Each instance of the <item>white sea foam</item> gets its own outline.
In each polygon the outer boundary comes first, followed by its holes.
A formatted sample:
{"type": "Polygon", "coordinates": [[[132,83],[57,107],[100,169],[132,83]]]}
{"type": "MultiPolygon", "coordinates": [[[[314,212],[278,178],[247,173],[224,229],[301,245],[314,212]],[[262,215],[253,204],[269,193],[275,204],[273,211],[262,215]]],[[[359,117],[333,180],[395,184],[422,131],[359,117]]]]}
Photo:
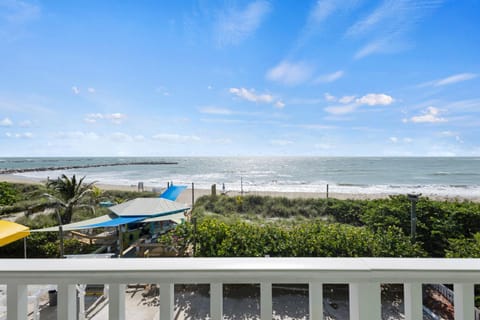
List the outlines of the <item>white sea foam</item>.
{"type": "MultiPolygon", "coordinates": [[[[257,191],[325,193],[327,183],[331,193],[354,194],[404,194],[414,192],[428,196],[480,198],[480,162],[477,158],[306,158],[171,158],[162,160],[178,162],[178,165],[138,166],[123,166],[49,171],[27,172],[18,175],[38,180],[52,179],[64,174],[82,176],[87,176],[86,181],[97,181],[104,184],[127,186],[137,185],[140,180],[147,187],[165,187],[168,182],[187,185],[195,184],[196,189],[210,189],[212,184],[225,185],[227,190],[253,192],[257,191]]],[[[109,158],[61,159],[28,159],[28,167],[48,167],[55,163],[63,164],[121,162],[118,158],[109,158]]],[[[24,166],[27,159],[5,162],[5,158],[2,165],[17,168],[24,166]]],[[[138,161],[152,160],[139,157],[138,161]]],[[[133,159],[122,159],[129,162],[133,159]]]]}

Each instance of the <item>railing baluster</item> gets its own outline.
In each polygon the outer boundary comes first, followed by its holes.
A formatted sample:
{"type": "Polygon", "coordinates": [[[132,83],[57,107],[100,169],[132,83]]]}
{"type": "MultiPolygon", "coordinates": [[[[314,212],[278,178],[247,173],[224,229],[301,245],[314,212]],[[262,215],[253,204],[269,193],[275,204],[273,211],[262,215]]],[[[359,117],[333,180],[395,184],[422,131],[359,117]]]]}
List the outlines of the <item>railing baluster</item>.
{"type": "Polygon", "coordinates": [[[125,292],[126,286],[125,284],[111,283],[109,286],[108,298],[109,300],[109,319],[114,319],[125,320],[125,292]]]}
{"type": "Polygon", "coordinates": [[[349,294],[350,316],[351,320],[381,320],[381,308],[380,283],[372,283],[362,282],[360,283],[349,283],[349,294]]]}
{"type": "Polygon", "coordinates": [[[173,316],[174,312],[174,284],[172,283],[160,283],[160,320],[170,320],[174,318],[173,316]]]}
{"type": "Polygon", "coordinates": [[[474,319],[474,283],[454,283],[454,312],[456,320],[469,320],[474,319]]]}
{"type": "Polygon", "coordinates": [[[28,312],[28,294],[27,285],[22,285],[10,283],[7,286],[7,318],[10,320],[26,320],[28,312]]]}
{"type": "Polygon", "coordinates": [[[221,283],[210,283],[210,318],[213,320],[222,320],[223,318],[223,284],[221,283]]]}
{"type": "Polygon", "coordinates": [[[58,319],[73,320],[77,320],[77,300],[76,289],[75,285],[67,284],[59,284],[58,287],[57,300],[58,298],[57,309],[57,315],[58,319]]]}
{"type": "Polygon", "coordinates": [[[323,313],[323,283],[314,281],[309,283],[309,308],[310,320],[324,320],[323,313]]]}
{"type": "Polygon", "coordinates": [[[404,300],[406,320],[417,320],[423,318],[422,305],[422,283],[454,283],[453,295],[456,319],[470,320],[477,316],[474,307],[474,281],[480,277],[480,259],[457,259],[343,258],[280,258],[276,259],[254,258],[195,258],[195,265],[188,259],[169,259],[79,259],[75,261],[68,259],[31,259],[26,264],[24,259],[2,259],[0,266],[0,283],[7,285],[6,300],[8,320],[26,320],[28,311],[28,282],[33,284],[52,283],[58,285],[58,319],[75,319],[76,313],[75,300],[75,283],[99,283],[110,282],[109,307],[109,319],[122,320],[126,319],[125,300],[125,285],[117,283],[134,283],[163,282],[160,286],[160,308],[158,313],[161,320],[171,320],[174,315],[174,283],[210,283],[210,316],[212,320],[223,320],[223,283],[260,283],[260,319],[265,320],[271,319],[273,313],[272,284],[292,279],[292,283],[309,283],[309,314],[311,320],[322,320],[324,311],[322,281],[330,281],[334,283],[349,283],[350,303],[350,316],[352,320],[379,320],[381,316],[380,293],[380,283],[404,283],[404,300]]]}
{"type": "Polygon", "coordinates": [[[270,282],[262,282],[260,285],[260,306],[261,320],[272,320],[273,313],[272,300],[272,283],[270,282]]]}
{"type": "Polygon", "coordinates": [[[405,316],[405,320],[417,320],[423,318],[423,308],[422,283],[404,283],[404,300],[405,316]]]}

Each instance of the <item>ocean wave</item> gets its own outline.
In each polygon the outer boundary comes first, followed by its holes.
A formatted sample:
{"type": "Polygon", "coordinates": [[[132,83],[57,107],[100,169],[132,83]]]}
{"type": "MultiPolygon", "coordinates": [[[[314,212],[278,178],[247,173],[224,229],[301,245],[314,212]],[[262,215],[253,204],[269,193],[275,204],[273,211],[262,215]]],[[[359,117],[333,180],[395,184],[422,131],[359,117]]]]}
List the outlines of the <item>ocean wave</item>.
{"type": "Polygon", "coordinates": [[[436,172],[429,175],[433,176],[480,176],[480,173],[476,172],[436,172]]]}

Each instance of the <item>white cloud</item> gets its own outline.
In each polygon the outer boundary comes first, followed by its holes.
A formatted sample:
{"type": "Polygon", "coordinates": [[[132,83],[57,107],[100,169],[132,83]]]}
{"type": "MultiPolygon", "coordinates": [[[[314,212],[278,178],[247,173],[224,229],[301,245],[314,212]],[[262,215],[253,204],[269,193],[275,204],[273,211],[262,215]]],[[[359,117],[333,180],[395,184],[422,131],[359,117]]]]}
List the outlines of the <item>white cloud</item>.
{"type": "MultiPolygon", "coordinates": [[[[336,115],[341,115],[354,112],[358,108],[363,105],[375,106],[378,105],[388,105],[394,102],[394,100],[392,97],[385,94],[368,94],[356,99],[355,100],[355,96],[342,96],[338,101],[344,105],[333,106],[329,106],[323,110],[327,112],[336,115]]],[[[331,100],[336,101],[337,100],[333,95],[331,100]]]]}
{"type": "Polygon", "coordinates": [[[312,72],[312,68],[305,63],[301,62],[295,63],[284,61],[279,64],[271,69],[267,72],[266,77],[269,80],[281,83],[287,85],[297,85],[302,83],[310,79],[312,72]]]}
{"type": "Polygon", "coordinates": [[[279,100],[274,104],[275,107],[280,108],[280,109],[285,107],[285,103],[283,101],[279,100]]]}
{"type": "Polygon", "coordinates": [[[317,1],[315,6],[311,12],[310,14],[310,18],[317,23],[321,22],[327,18],[329,16],[337,9],[337,5],[339,1],[330,0],[326,0],[322,1],[318,0],[320,1],[317,1]]]}
{"type": "Polygon", "coordinates": [[[421,84],[420,83],[419,87],[431,86],[435,86],[436,87],[448,85],[473,79],[477,77],[479,75],[472,73],[462,73],[460,74],[456,74],[445,78],[439,79],[421,84]]]}
{"type": "Polygon", "coordinates": [[[145,141],[145,137],[142,135],[136,135],[132,137],[134,138],[133,139],[136,141],[145,141]]]}
{"type": "Polygon", "coordinates": [[[120,124],[128,117],[124,114],[120,113],[114,113],[112,114],[107,114],[106,113],[105,118],[116,124],[120,124]]]}
{"type": "Polygon", "coordinates": [[[381,105],[389,105],[394,102],[394,100],[391,96],[384,94],[368,94],[356,100],[356,102],[360,104],[366,104],[370,106],[381,105]]]}
{"type": "Polygon", "coordinates": [[[30,132],[20,133],[16,133],[6,132],[5,135],[7,138],[24,139],[31,139],[34,137],[32,133],[30,132]]]}
{"type": "Polygon", "coordinates": [[[354,23],[346,32],[347,37],[366,38],[370,38],[367,42],[355,55],[355,59],[359,59],[375,53],[383,53],[396,52],[409,47],[407,37],[408,33],[416,27],[427,14],[442,4],[444,0],[419,0],[415,1],[409,0],[385,0],[368,15],[354,23]]]}
{"type": "Polygon", "coordinates": [[[5,18],[8,22],[14,24],[19,24],[28,22],[37,18],[40,16],[41,10],[39,6],[22,1],[0,1],[0,8],[5,10],[5,15],[0,16],[5,18]]]}
{"type": "Polygon", "coordinates": [[[25,121],[21,121],[19,124],[20,127],[25,127],[23,128],[30,127],[32,125],[32,121],[28,120],[23,120],[25,121]]]}
{"type": "Polygon", "coordinates": [[[285,146],[293,144],[293,142],[289,140],[273,139],[275,140],[270,140],[270,144],[277,146],[285,146]]]}
{"type": "Polygon", "coordinates": [[[435,86],[440,86],[447,85],[460,82],[465,81],[476,78],[477,76],[476,74],[468,73],[463,73],[461,74],[453,75],[449,77],[436,81],[435,86]]]}
{"type": "Polygon", "coordinates": [[[243,88],[231,88],[230,87],[229,92],[241,98],[252,102],[271,103],[274,101],[274,97],[272,95],[268,94],[256,94],[254,89],[250,89],[250,90],[243,88]]]}
{"type": "Polygon", "coordinates": [[[325,108],[324,110],[329,113],[332,114],[337,115],[341,115],[345,114],[350,113],[356,110],[359,105],[357,104],[348,104],[350,105],[331,106],[325,108]]]}
{"type": "Polygon", "coordinates": [[[273,104],[277,108],[284,108],[286,104],[282,100],[276,99],[273,95],[265,93],[263,94],[257,94],[253,88],[249,90],[245,88],[229,88],[229,92],[245,100],[257,103],[262,103],[273,104]]]}
{"type": "Polygon", "coordinates": [[[7,118],[2,119],[4,120],[0,120],[0,126],[4,127],[8,127],[13,125],[13,122],[7,117],[7,118]]]}
{"type": "Polygon", "coordinates": [[[87,90],[89,93],[94,94],[96,92],[95,88],[89,87],[87,90]]]}
{"type": "Polygon", "coordinates": [[[324,96],[326,101],[333,102],[337,100],[335,96],[334,96],[329,93],[325,93],[324,96]]]}
{"type": "Polygon", "coordinates": [[[96,113],[86,114],[84,121],[88,123],[95,123],[99,120],[105,119],[106,120],[110,120],[112,123],[116,124],[120,124],[124,121],[125,121],[127,117],[125,114],[120,113],[106,114],[96,113]]]}
{"type": "Polygon", "coordinates": [[[311,130],[323,130],[334,129],[335,127],[333,126],[317,124],[302,124],[297,126],[300,128],[311,130]]]}
{"type": "Polygon", "coordinates": [[[76,86],[72,86],[71,89],[74,94],[77,95],[80,93],[80,89],[76,86]]]}
{"type": "Polygon", "coordinates": [[[158,86],[155,90],[155,92],[162,94],[164,96],[170,96],[170,93],[166,87],[162,86],[158,86]]]}
{"type": "Polygon", "coordinates": [[[338,101],[341,103],[346,104],[353,102],[355,100],[356,96],[352,95],[354,96],[345,96],[341,97],[338,101]]]}
{"type": "Polygon", "coordinates": [[[229,8],[219,16],[216,26],[217,41],[220,46],[231,45],[236,45],[242,42],[253,34],[259,27],[263,20],[271,10],[271,6],[269,2],[260,0],[248,4],[246,8],[242,10],[240,10],[233,8],[229,8]]]}
{"type": "Polygon", "coordinates": [[[440,110],[434,107],[431,106],[422,112],[422,115],[414,116],[410,118],[410,121],[416,123],[436,123],[447,122],[447,119],[439,117],[440,111],[440,110]]]}
{"type": "Polygon", "coordinates": [[[99,137],[96,133],[92,132],[74,131],[71,131],[67,132],[59,132],[55,134],[55,138],[61,139],[65,139],[70,140],[70,139],[79,140],[83,140],[87,139],[91,140],[95,140],[99,139],[99,137]]]}
{"type": "Polygon", "coordinates": [[[88,123],[95,123],[100,119],[104,119],[104,118],[103,114],[97,113],[90,113],[92,114],[87,114],[84,120],[88,123]]]}
{"type": "Polygon", "coordinates": [[[333,148],[334,147],[330,144],[326,143],[319,143],[314,145],[314,148],[324,150],[328,150],[333,148]]]}
{"type": "Polygon", "coordinates": [[[203,107],[199,109],[200,112],[206,114],[225,115],[229,115],[233,114],[232,110],[225,108],[220,108],[212,106],[206,106],[208,107],[203,107]]]}
{"type": "Polygon", "coordinates": [[[378,39],[370,42],[365,45],[356,52],[354,56],[354,59],[360,59],[365,57],[374,53],[384,53],[388,51],[388,43],[389,42],[384,39],[378,39]]]}
{"type": "Polygon", "coordinates": [[[441,134],[440,135],[444,137],[453,137],[458,135],[458,133],[457,132],[447,131],[443,131],[439,133],[441,134]]]}
{"type": "Polygon", "coordinates": [[[388,1],[383,1],[381,5],[374,10],[371,14],[364,18],[358,21],[349,28],[346,33],[347,36],[355,36],[362,35],[370,31],[375,27],[383,23],[385,25],[396,22],[396,20],[400,18],[399,12],[406,1],[402,0],[386,0],[388,1]]]}
{"type": "Polygon", "coordinates": [[[317,83],[330,83],[335,81],[343,77],[344,73],[345,72],[340,70],[333,73],[328,74],[317,77],[314,82],[317,83]]]}
{"type": "Polygon", "coordinates": [[[408,144],[413,142],[413,139],[406,137],[402,139],[401,139],[397,137],[394,136],[389,138],[389,141],[396,144],[397,143],[403,142],[404,144],[408,144]]]}
{"type": "Polygon", "coordinates": [[[325,97],[323,98],[293,98],[288,100],[288,104],[291,105],[315,105],[323,103],[326,100],[325,97]]]}
{"type": "Polygon", "coordinates": [[[201,140],[198,136],[190,135],[169,134],[165,133],[159,133],[161,134],[157,134],[152,137],[153,139],[168,143],[180,143],[197,142],[201,140]]]}
{"type": "Polygon", "coordinates": [[[233,141],[231,139],[227,138],[217,138],[219,139],[215,139],[214,138],[213,143],[223,145],[228,145],[233,143],[233,141]]]}
{"type": "Polygon", "coordinates": [[[294,51],[296,51],[306,44],[311,41],[313,37],[326,30],[321,26],[326,20],[336,14],[339,14],[350,11],[355,8],[360,1],[358,0],[317,0],[308,13],[308,16],[305,24],[302,29],[298,39],[295,43],[294,51]]]}
{"type": "MultiPolygon", "coordinates": [[[[331,102],[335,102],[337,101],[343,104],[348,104],[354,101],[356,97],[357,96],[351,95],[353,96],[344,96],[340,98],[338,98],[328,93],[325,93],[324,96],[326,101],[331,102]]],[[[360,103],[362,102],[358,101],[356,102],[360,103]]]]}
{"type": "Polygon", "coordinates": [[[115,132],[110,135],[110,139],[111,139],[117,142],[129,142],[133,141],[132,135],[131,137],[130,135],[120,132],[115,132]]]}

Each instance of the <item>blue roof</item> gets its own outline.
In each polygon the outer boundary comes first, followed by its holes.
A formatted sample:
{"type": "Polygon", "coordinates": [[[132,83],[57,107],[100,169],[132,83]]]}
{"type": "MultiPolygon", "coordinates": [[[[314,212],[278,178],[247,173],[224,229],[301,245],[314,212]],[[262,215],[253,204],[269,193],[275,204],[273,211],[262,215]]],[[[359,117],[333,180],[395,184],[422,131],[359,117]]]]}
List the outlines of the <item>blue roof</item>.
{"type": "Polygon", "coordinates": [[[181,193],[181,192],[187,188],[187,186],[178,186],[172,185],[170,186],[158,197],[170,200],[175,201],[181,193]]]}
{"type": "Polygon", "coordinates": [[[113,219],[107,221],[94,224],[88,225],[82,228],[89,228],[110,227],[115,227],[117,226],[135,222],[142,220],[143,220],[148,217],[146,216],[140,216],[135,217],[117,217],[113,219]]]}

